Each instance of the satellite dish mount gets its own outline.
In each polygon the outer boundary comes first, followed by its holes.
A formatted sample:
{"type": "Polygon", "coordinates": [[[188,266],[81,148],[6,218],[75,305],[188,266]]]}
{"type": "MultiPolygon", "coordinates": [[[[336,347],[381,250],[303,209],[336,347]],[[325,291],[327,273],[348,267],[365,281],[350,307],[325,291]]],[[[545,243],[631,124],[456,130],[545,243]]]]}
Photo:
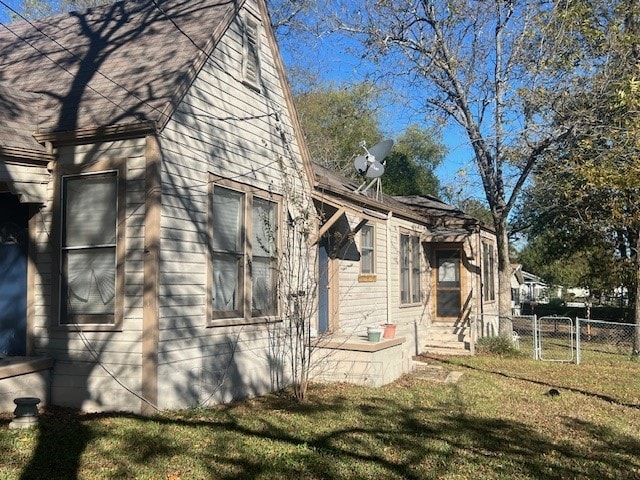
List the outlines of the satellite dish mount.
{"type": "Polygon", "coordinates": [[[365,155],[358,156],[354,160],[354,166],[357,172],[365,178],[373,180],[369,185],[364,188],[368,181],[366,180],[354,193],[365,193],[374,183],[378,183],[378,190],[380,190],[380,177],[384,174],[386,162],[384,160],[389,153],[394,143],[392,140],[385,140],[375,145],[368,150],[365,141],[360,142],[359,146],[364,149],[365,155]]]}

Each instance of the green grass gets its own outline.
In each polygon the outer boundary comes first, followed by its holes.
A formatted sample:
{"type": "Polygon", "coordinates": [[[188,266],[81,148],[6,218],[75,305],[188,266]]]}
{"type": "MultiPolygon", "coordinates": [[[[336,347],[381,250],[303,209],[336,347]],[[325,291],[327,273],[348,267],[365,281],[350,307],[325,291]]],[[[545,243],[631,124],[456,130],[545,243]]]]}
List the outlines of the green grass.
{"type": "Polygon", "coordinates": [[[207,478],[376,479],[525,479],[558,478],[638,479],[640,470],[640,364],[623,360],[617,363],[580,365],[538,362],[522,357],[481,356],[428,361],[465,374],[457,385],[434,383],[408,376],[380,390],[341,385],[313,386],[308,404],[295,405],[286,393],[258,398],[223,407],[167,413],[151,418],[122,414],[79,415],[72,411],[55,409],[42,415],[39,428],[28,431],[8,430],[9,416],[0,418],[0,479],[203,479],[207,478]],[[554,398],[544,394],[553,387],[561,393],[554,398]]]}

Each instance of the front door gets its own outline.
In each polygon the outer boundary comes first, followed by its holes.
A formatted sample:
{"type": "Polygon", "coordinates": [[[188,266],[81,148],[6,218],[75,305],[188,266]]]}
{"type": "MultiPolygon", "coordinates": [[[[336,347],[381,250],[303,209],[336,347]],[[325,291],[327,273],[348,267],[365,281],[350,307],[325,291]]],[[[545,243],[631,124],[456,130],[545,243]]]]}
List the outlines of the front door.
{"type": "Polygon", "coordinates": [[[324,239],[318,245],[318,323],[318,333],[326,333],[329,329],[329,290],[330,286],[329,279],[329,268],[330,262],[326,242],[324,239]]]}
{"type": "Polygon", "coordinates": [[[461,312],[461,259],[460,250],[456,249],[449,250],[436,250],[436,317],[440,320],[448,320],[455,321],[459,319],[461,312]]]}
{"type": "Polygon", "coordinates": [[[27,232],[28,210],[26,206],[19,203],[15,196],[7,194],[0,194],[0,357],[7,356],[21,356],[26,354],[26,336],[27,328],[26,315],[27,293],[27,251],[28,237],[27,232]]]}

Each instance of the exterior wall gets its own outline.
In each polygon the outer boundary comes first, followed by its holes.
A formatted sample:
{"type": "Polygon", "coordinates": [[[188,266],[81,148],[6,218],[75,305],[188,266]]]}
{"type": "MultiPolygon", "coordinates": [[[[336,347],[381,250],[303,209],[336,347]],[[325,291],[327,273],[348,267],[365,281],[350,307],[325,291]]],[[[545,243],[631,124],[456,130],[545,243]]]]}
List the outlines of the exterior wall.
{"type": "MultiPolygon", "coordinates": [[[[231,180],[248,188],[276,195],[283,199],[280,211],[280,230],[285,234],[288,215],[296,216],[296,206],[287,203],[289,198],[309,191],[274,60],[269,47],[263,19],[261,57],[262,84],[259,92],[242,83],[242,37],[239,23],[236,19],[178,107],[177,111],[163,131],[160,141],[163,153],[162,168],[161,247],[159,308],[158,401],[160,408],[176,408],[229,401],[280,388],[287,383],[287,368],[281,332],[283,323],[229,326],[211,326],[207,324],[208,185],[209,175],[231,180]]],[[[256,10],[255,2],[247,2],[245,8],[256,10]]]]}
{"type": "MultiPolygon", "coordinates": [[[[322,359],[323,365],[317,378],[344,381],[372,386],[377,386],[394,380],[412,370],[412,356],[420,352],[425,335],[429,317],[426,306],[430,292],[430,268],[424,250],[421,246],[421,300],[420,304],[400,305],[400,271],[399,254],[400,234],[408,232],[421,236],[427,230],[422,226],[392,216],[386,220],[369,220],[369,224],[374,225],[375,237],[375,281],[361,275],[360,261],[340,260],[338,272],[339,302],[338,322],[334,331],[330,337],[337,346],[321,347],[315,356],[322,359]],[[393,323],[397,325],[395,338],[402,338],[402,343],[373,352],[362,351],[362,342],[366,344],[367,326],[378,326],[385,323],[393,323]]],[[[356,216],[348,215],[350,225],[353,229],[361,220],[356,216]]],[[[354,248],[360,249],[361,236],[356,234],[354,248]]]]}
{"type": "Polygon", "coordinates": [[[407,340],[401,337],[393,340],[384,340],[373,345],[365,340],[335,340],[319,346],[313,351],[312,364],[312,375],[314,380],[321,381],[334,381],[350,383],[371,387],[379,387],[392,382],[410,371],[410,361],[404,346],[407,340]]]}
{"type": "Polygon", "coordinates": [[[48,398],[53,361],[50,359],[36,359],[25,357],[13,357],[0,360],[0,412],[13,412],[16,407],[14,400],[19,397],[35,397],[40,399],[40,406],[46,406],[50,402],[48,398]]]}
{"type": "MultiPolygon", "coordinates": [[[[361,277],[361,262],[353,260],[338,260],[339,316],[337,328],[342,334],[366,337],[366,326],[378,326],[386,322],[388,313],[387,302],[387,287],[388,269],[386,265],[387,239],[387,221],[372,221],[368,223],[374,226],[375,248],[375,277],[361,277]]],[[[355,243],[349,248],[360,252],[361,237],[359,232],[354,239],[355,243]]],[[[350,225],[353,229],[361,220],[351,215],[347,215],[350,225]]]]}
{"type": "Polygon", "coordinates": [[[140,395],[140,384],[142,321],[142,296],[144,252],[142,240],[144,231],[144,186],[145,158],[144,139],[106,142],[107,143],[60,147],[53,178],[48,187],[48,200],[32,222],[36,244],[36,258],[33,290],[33,328],[34,354],[55,359],[51,389],[51,403],[86,410],[140,410],[140,401],[133,393],[140,395]],[[125,282],[124,315],[121,330],[91,331],[86,326],[83,330],[57,327],[58,312],[54,311],[53,288],[52,256],[56,247],[53,219],[53,211],[60,203],[53,196],[59,168],[72,165],[83,166],[97,161],[124,161],[126,172],[126,212],[125,233],[126,255],[124,260],[125,282]]]}

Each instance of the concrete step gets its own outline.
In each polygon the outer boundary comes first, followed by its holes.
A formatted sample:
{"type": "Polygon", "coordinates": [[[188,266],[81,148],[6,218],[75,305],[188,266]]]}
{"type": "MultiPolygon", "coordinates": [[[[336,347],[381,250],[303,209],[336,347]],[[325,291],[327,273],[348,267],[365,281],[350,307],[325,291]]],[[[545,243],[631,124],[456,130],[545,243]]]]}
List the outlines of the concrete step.
{"type": "Polygon", "coordinates": [[[429,380],[441,383],[456,383],[463,376],[462,372],[456,371],[447,371],[442,366],[429,364],[422,362],[414,361],[414,375],[418,378],[429,380]]]}
{"type": "Polygon", "coordinates": [[[446,332],[430,331],[427,333],[427,337],[430,341],[453,342],[461,342],[470,341],[470,335],[452,333],[446,332]]]}
{"type": "Polygon", "coordinates": [[[469,348],[469,344],[467,343],[456,342],[455,344],[450,343],[446,344],[440,343],[427,343],[424,347],[424,351],[428,353],[440,355],[466,356],[471,355],[469,348]]]}

